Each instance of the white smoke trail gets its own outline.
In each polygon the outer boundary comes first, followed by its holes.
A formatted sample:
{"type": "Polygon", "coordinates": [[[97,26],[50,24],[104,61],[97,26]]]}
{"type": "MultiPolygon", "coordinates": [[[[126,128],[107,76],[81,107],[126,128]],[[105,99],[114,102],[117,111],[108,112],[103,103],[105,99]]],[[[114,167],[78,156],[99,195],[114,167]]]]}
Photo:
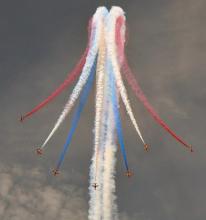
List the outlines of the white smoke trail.
{"type": "MultiPolygon", "coordinates": [[[[96,170],[95,161],[96,163],[96,159],[94,156],[92,159],[92,162],[90,166],[90,176],[89,193],[90,197],[89,204],[88,219],[91,220],[101,220],[102,212],[101,213],[102,205],[102,201],[101,203],[102,197],[102,179],[101,174],[102,176],[102,169],[100,173],[100,170],[101,166],[98,167],[98,170],[96,170]],[[95,182],[95,176],[96,174],[96,178],[99,180],[97,189],[95,190],[93,186],[93,185],[95,182]]],[[[103,164],[103,160],[102,153],[99,158],[99,163],[102,164],[103,164]]]]}
{"type": "Polygon", "coordinates": [[[120,94],[127,111],[128,114],[140,138],[144,145],[145,147],[146,145],[146,144],[143,138],[138,125],[133,114],[130,104],[125,87],[121,76],[120,69],[118,63],[116,49],[115,34],[116,28],[116,19],[120,16],[124,16],[124,14],[123,10],[119,7],[112,7],[108,16],[107,25],[107,33],[106,35],[107,37],[108,55],[111,60],[113,69],[115,74],[115,77],[120,94]]]}
{"type": "MultiPolygon", "coordinates": [[[[115,162],[116,164],[115,154],[117,150],[117,146],[115,143],[115,133],[114,129],[115,125],[114,120],[114,115],[111,100],[111,96],[108,78],[106,77],[107,86],[106,87],[109,92],[108,95],[109,102],[107,105],[105,110],[109,109],[108,110],[108,115],[106,125],[106,137],[104,145],[104,162],[103,183],[103,191],[102,195],[103,205],[103,220],[117,220],[118,218],[116,201],[115,190],[115,176],[114,178],[115,170],[115,162]]],[[[109,74],[111,73],[106,73],[109,74]]]]}
{"type": "Polygon", "coordinates": [[[65,107],[57,121],[47,138],[42,145],[41,148],[44,148],[55,132],[59,127],[64,120],[67,115],[71,110],[75,103],[75,102],[79,96],[79,95],[89,76],[90,71],[97,55],[100,41],[100,36],[101,30],[104,24],[104,18],[107,14],[108,12],[106,8],[104,7],[99,7],[94,15],[92,21],[92,34],[93,38],[91,41],[91,46],[89,50],[83,70],[77,83],[73,90],[72,94],[71,94],[69,99],[65,106],[65,107]]]}
{"type": "MultiPolygon", "coordinates": [[[[112,136],[114,136],[114,132],[111,132],[111,137],[108,137],[108,139],[105,144],[104,159],[104,164],[103,183],[103,218],[104,220],[108,220],[115,219],[112,217],[117,216],[117,207],[115,202],[116,198],[115,194],[115,181],[114,177],[115,169],[115,164],[116,162],[115,155],[117,148],[117,147],[113,141],[114,141],[112,136]]],[[[118,217],[114,218],[117,219],[117,218],[118,217]]],[[[112,125],[107,125],[110,126],[112,125]]]]}
{"type": "Polygon", "coordinates": [[[90,169],[90,176],[89,193],[90,197],[89,204],[88,219],[91,220],[102,220],[102,206],[103,182],[103,171],[104,157],[103,159],[104,152],[103,154],[104,149],[102,148],[99,149],[98,167],[96,167],[96,156],[94,152],[91,162],[90,169]],[[93,186],[94,183],[97,183],[97,189],[95,190],[93,186]],[[94,182],[97,180],[98,180],[98,182],[94,182]],[[96,180],[95,178],[96,175],[96,180]]]}
{"type": "Polygon", "coordinates": [[[102,182],[103,160],[103,153],[101,148],[100,150],[100,138],[101,126],[103,125],[102,120],[102,109],[103,105],[104,89],[104,77],[105,69],[104,71],[105,63],[105,54],[106,50],[105,45],[105,40],[104,27],[102,27],[101,34],[100,44],[99,49],[96,75],[97,73],[96,88],[96,105],[95,122],[95,126],[94,130],[95,134],[94,147],[94,151],[92,160],[92,164],[90,170],[90,189],[89,187],[90,195],[90,203],[89,214],[88,218],[91,220],[100,220],[102,215],[101,211],[102,207],[102,182]],[[93,184],[97,184],[98,186],[97,190],[94,191],[93,184]]]}
{"type": "Polygon", "coordinates": [[[102,118],[103,99],[104,93],[104,83],[105,65],[105,55],[106,51],[105,44],[105,39],[104,28],[102,28],[102,33],[101,40],[98,57],[97,70],[96,93],[96,105],[95,124],[95,138],[94,145],[96,160],[96,166],[98,166],[98,158],[100,143],[100,129],[102,118]]]}

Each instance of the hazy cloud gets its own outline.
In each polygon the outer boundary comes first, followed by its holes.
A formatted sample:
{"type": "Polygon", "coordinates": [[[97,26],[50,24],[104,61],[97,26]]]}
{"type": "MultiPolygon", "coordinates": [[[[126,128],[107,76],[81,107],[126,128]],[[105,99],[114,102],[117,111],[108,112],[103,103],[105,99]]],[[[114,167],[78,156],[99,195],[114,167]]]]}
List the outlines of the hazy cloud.
{"type": "Polygon", "coordinates": [[[67,219],[78,220],[83,220],[87,218],[87,211],[86,209],[87,205],[85,200],[83,197],[83,192],[81,189],[74,185],[61,182],[61,186],[54,187],[54,186],[44,184],[45,176],[41,170],[33,169],[26,171],[21,167],[15,168],[4,167],[1,163],[0,180],[1,178],[0,193],[1,198],[0,203],[0,218],[6,220],[50,219],[61,219],[59,220],[67,219]]]}

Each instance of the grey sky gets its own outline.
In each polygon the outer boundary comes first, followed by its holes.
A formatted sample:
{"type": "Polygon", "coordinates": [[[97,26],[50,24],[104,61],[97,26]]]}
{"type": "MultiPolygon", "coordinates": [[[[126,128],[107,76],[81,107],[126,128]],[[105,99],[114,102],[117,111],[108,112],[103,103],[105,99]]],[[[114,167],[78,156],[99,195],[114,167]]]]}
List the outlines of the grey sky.
{"type": "Polygon", "coordinates": [[[151,145],[150,153],[145,153],[139,140],[133,128],[127,119],[127,115],[123,114],[126,147],[130,166],[135,175],[129,180],[124,177],[121,155],[117,154],[118,161],[116,178],[118,205],[121,220],[202,220],[206,214],[206,194],[205,189],[206,179],[204,175],[206,167],[205,157],[206,153],[205,142],[206,120],[205,114],[206,104],[206,28],[206,0],[158,0],[98,1],[55,1],[51,0],[37,1],[28,0],[10,1],[0,1],[0,104],[1,108],[0,119],[0,219],[4,220],[45,219],[60,219],[83,220],[87,218],[88,203],[88,174],[93,142],[94,98],[94,88],[84,111],[59,177],[55,178],[48,173],[54,166],[69,129],[69,118],[55,135],[42,158],[36,157],[34,150],[44,139],[50,130],[61,111],[72,88],[68,89],[52,103],[23,124],[18,123],[19,116],[33,107],[44,98],[61,83],[78,60],[86,45],[87,37],[87,22],[98,6],[105,5],[109,7],[113,5],[119,5],[125,10],[129,29],[129,41],[127,47],[128,59],[144,92],[157,111],[162,117],[177,133],[194,146],[194,155],[187,151],[156,124],[144,108],[141,103],[137,101],[128,86],[129,94],[134,112],[140,123],[141,128],[147,142],[151,145]]]}

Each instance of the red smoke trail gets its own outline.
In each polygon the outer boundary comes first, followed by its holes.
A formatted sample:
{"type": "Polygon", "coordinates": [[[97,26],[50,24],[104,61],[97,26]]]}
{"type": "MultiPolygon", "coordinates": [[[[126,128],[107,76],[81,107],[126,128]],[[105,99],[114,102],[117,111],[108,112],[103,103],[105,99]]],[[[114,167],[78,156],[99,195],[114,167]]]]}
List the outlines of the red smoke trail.
{"type": "Polygon", "coordinates": [[[38,111],[50,102],[57,96],[67,87],[73,83],[80,74],[86,61],[86,59],[88,52],[90,44],[91,27],[92,23],[92,19],[90,19],[88,26],[88,43],[86,48],[79,61],[74,68],[68,75],[64,82],[49,96],[43,101],[34,108],[29,112],[22,116],[20,120],[21,122],[28,117],[33,115],[34,113],[38,111]]]}
{"type": "Polygon", "coordinates": [[[120,16],[117,20],[116,25],[116,37],[117,49],[120,57],[120,64],[121,64],[124,75],[132,89],[138,99],[142,102],[144,106],[147,110],[152,116],[158,124],[162,126],[167,132],[179,142],[187,148],[188,148],[192,151],[191,152],[193,151],[192,146],[188,144],[173,132],[169,127],[160,117],[148,101],[142,90],[139,85],[137,80],[136,79],[129,66],[124,52],[124,48],[123,43],[124,43],[124,39],[121,39],[121,28],[123,24],[124,26],[125,21],[123,17],[120,16]]]}
{"type": "MultiPolygon", "coordinates": [[[[124,58],[124,51],[125,39],[126,38],[122,37],[122,30],[123,32],[122,28],[123,26],[126,27],[125,24],[124,26],[125,22],[124,17],[121,16],[117,18],[116,25],[116,33],[115,38],[117,45],[118,57],[120,64],[121,65],[124,58]]],[[[124,34],[123,35],[124,37],[124,34]]]]}

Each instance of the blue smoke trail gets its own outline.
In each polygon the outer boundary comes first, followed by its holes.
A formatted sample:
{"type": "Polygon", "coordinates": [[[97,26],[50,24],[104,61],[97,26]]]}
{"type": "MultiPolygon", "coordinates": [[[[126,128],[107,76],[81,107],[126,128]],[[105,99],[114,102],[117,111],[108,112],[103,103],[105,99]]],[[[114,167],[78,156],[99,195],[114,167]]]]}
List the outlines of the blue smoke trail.
{"type": "Polygon", "coordinates": [[[66,140],[66,142],[60,155],[57,165],[57,170],[58,170],[63,162],[63,161],[65,157],[66,152],[69,146],[72,139],[73,135],[75,131],[80,118],[80,116],[85,105],[90,91],[91,90],[94,79],[96,69],[96,65],[97,57],[96,57],[95,61],[91,69],[91,71],[87,82],[84,88],[80,97],[79,104],[76,109],[73,116],[71,124],[71,127],[68,136],[66,140]]]}
{"type": "Polygon", "coordinates": [[[107,70],[108,72],[110,84],[111,90],[111,96],[114,115],[116,130],[117,130],[117,134],[119,141],[121,151],[124,161],[125,166],[127,171],[129,170],[126,153],[124,143],[123,133],[122,130],[121,119],[119,110],[118,105],[116,93],[116,89],[114,75],[113,71],[110,64],[106,65],[108,66],[107,70]]]}

